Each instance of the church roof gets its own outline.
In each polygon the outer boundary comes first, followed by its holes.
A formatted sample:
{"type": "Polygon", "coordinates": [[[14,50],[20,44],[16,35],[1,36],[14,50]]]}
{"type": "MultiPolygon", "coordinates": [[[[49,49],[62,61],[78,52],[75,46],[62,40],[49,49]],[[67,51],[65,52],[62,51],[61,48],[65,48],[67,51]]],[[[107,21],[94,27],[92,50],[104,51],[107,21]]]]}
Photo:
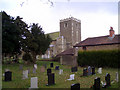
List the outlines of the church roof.
{"type": "Polygon", "coordinates": [[[96,37],[90,38],[88,38],[75,45],[74,47],[79,47],[86,46],[90,46],[103,45],[107,45],[116,44],[120,44],[120,34],[117,35],[116,34],[114,38],[110,38],[109,35],[105,36],[96,37]]]}
{"type": "Polygon", "coordinates": [[[71,49],[68,49],[64,51],[57,55],[58,58],[58,56],[67,55],[74,55],[74,48],[69,48],[71,49]]]}

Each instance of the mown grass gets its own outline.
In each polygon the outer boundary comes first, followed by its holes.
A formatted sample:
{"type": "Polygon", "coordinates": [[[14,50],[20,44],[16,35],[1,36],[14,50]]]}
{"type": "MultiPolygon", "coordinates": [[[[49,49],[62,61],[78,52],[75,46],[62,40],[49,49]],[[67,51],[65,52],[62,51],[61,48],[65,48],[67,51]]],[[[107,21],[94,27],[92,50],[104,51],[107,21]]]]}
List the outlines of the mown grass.
{"type": "MultiPolygon", "coordinates": [[[[4,77],[2,77],[2,88],[29,88],[30,86],[30,81],[31,77],[38,77],[38,87],[41,88],[70,88],[71,84],[78,83],[80,83],[80,88],[90,88],[94,83],[94,78],[99,77],[100,77],[101,81],[105,82],[105,77],[106,73],[110,73],[111,77],[111,81],[114,80],[115,80],[116,72],[118,72],[118,69],[112,68],[103,68],[102,73],[102,74],[95,73],[97,74],[95,75],[83,77],[80,76],[83,74],[83,68],[85,67],[78,67],[78,72],[76,72],[74,73],[75,75],[75,80],[71,81],[66,80],[69,79],[69,75],[72,74],[74,74],[71,71],[71,66],[64,65],[60,65],[58,62],[54,62],[54,67],[50,69],[52,69],[52,73],[55,73],[55,85],[50,86],[46,86],[48,78],[47,75],[47,70],[46,68],[46,71],[44,72],[40,72],[40,67],[44,65],[45,64],[47,64],[47,67],[48,69],[50,67],[50,63],[52,62],[42,61],[38,61],[37,64],[38,67],[36,73],[34,74],[32,73],[33,67],[33,65],[31,64],[28,65],[24,64],[23,69],[24,70],[28,69],[29,67],[30,69],[30,71],[29,78],[24,80],[22,78],[23,74],[22,76],[22,70],[19,70],[19,64],[6,64],[2,65],[2,72],[3,74],[5,69],[10,69],[12,72],[12,81],[6,82],[4,81],[4,77]],[[61,75],[59,75],[59,71],[57,71],[55,70],[55,66],[56,66],[59,65],[61,70],[62,68],[63,70],[63,74],[61,75]]],[[[118,83],[116,82],[114,82],[111,87],[108,88],[118,88],[118,83]]],[[[98,69],[99,68],[96,68],[96,73],[98,69]]]]}

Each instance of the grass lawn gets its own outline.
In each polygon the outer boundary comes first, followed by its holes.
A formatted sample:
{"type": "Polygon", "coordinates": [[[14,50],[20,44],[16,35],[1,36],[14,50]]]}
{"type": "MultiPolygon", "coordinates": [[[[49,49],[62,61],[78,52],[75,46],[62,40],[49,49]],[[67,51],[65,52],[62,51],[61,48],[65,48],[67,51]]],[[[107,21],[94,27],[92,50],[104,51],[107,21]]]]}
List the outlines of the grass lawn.
{"type": "MultiPolygon", "coordinates": [[[[80,77],[83,73],[83,67],[78,67],[78,72],[76,72],[74,73],[75,75],[75,80],[71,81],[66,80],[69,79],[69,75],[72,74],[74,74],[71,71],[71,66],[63,65],[61,65],[57,62],[53,62],[54,64],[54,68],[50,68],[52,69],[52,73],[55,73],[55,85],[50,86],[46,86],[48,78],[47,75],[47,69],[46,70],[46,71],[42,73],[41,71],[40,73],[40,67],[45,64],[47,64],[47,68],[48,68],[50,67],[50,63],[52,62],[42,61],[38,61],[37,64],[38,67],[36,72],[38,73],[33,74],[32,71],[33,69],[33,65],[23,65],[23,69],[26,70],[29,68],[30,68],[30,74],[28,76],[29,78],[28,79],[24,79],[23,81],[22,76],[23,76],[22,74],[22,70],[19,70],[19,64],[3,64],[2,67],[2,72],[3,74],[5,69],[10,69],[12,72],[12,81],[6,82],[4,80],[4,76],[2,79],[2,88],[29,88],[30,86],[30,81],[31,77],[38,77],[38,87],[41,88],[70,88],[71,86],[71,84],[78,83],[80,83],[80,88],[90,88],[94,83],[94,78],[99,77],[100,77],[101,81],[105,82],[105,77],[106,73],[110,73],[111,77],[111,81],[114,80],[115,80],[116,72],[118,72],[118,69],[112,68],[103,68],[102,70],[102,74],[95,73],[97,74],[95,75],[93,75],[84,77],[80,77]],[[55,71],[55,66],[58,65],[60,66],[60,69],[63,69],[63,74],[61,75],[59,75],[59,71],[55,71]]],[[[114,82],[111,87],[108,88],[118,88],[118,83],[116,82],[114,82]]],[[[96,73],[98,69],[99,68],[96,68],[96,73]]]]}

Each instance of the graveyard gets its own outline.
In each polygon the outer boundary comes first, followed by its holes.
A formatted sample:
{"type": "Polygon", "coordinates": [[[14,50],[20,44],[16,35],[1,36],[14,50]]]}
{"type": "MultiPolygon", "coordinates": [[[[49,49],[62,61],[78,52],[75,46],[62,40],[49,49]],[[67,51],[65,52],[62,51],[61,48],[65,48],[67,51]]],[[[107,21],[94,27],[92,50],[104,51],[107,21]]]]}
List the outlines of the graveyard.
{"type": "Polygon", "coordinates": [[[116,72],[118,72],[118,69],[116,68],[108,68],[106,67],[102,68],[102,69],[101,73],[98,73],[98,69],[99,68],[95,67],[95,74],[91,75],[87,75],[83,76],[83,69],[89,67],[80,67],[79,65],[77,69],[71,70],[72,66],[64,65],[59,64],[61,63],[55,62],[41,61],[37,61],[36,65],[30,64],[19,64],[15,63],[11,64],[3,64],[2,67],[2,75],[3,73],[2,80],[2,88],[29,88],[36,83],[36,86],[34,87],[41,88],[71,88],[71,85],[77,83],[81,84],[80,85],[80,88],[90,88],[92,87],[94,83],[94,79],[97,77],[99,77],[102,82],[99,84],[102,85],[101,83],[105,83],[105,77],[108,72],[110,75],[110,80],[111,86],[107,87],[108,89],[111,88],[118,88],[118,82],[114,79],[116,79],[116,72]],[[10,81],[5,81],[4,72],[8,70],[12,72],[11,76],[12,76],[10,81]],[[74,77],[72,80],[70,77],[70,75],[73,75],[74,77]],[[26,75],[24,76],[25,73],[27,73],[27,77],[26,75]],[[37,80],[37,82],[34,82],[34,80],[37,80]],[[46,69],[51,69],[50,71],[46,69]],[[32,79],[34,79],[33,82],[32,81],[31,83],[32,79]],[[51,73],[53,74],[48,74],[51,73]],[[49,78],[50,80],[47,79],[49,78]],[[51,83],[53,84],[48,84],[51,83]],[[75,72],[73,71],[75,70],[75,72]],[[52,63],[54,64],[51,64],[52,63]],[[36,78],[33,78],[34,77],[36,78]]]}

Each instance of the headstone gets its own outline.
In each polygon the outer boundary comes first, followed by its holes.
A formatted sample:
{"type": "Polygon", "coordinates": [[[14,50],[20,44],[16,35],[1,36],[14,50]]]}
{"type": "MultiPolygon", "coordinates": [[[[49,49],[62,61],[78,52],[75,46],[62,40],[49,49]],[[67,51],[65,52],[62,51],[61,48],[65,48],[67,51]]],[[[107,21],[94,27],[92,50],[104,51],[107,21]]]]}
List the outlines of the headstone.
{"type": "Polygon", "coordinates": [[[94,79],[94,83],[93,88],[95,90],[100,90],[100,79],[101,78],[97,77],[94,79]]]}
{"type": "Polygon", "coordinates": [[[47,69],[47,75],[51,73],[51,69],[47,69]]]}
{"type": "Polygon", "coordinates": [[[23,79],[29,78],[28,77],[28,70],[24,70],[26,71],[23,71],[23,79]]]}
{"type": "Polygon", "coordinates": [[[62,73],[63,75],[63,70],[61,68],[59,71],[60,76],[62,73]]]}
{"type": "Polygon", "coordinates": [[[29,88],[38,88],[38,78],[36,77],[32,77],[31,80],[31,87],[29,88]]]}
{"type": "Polygon", "coordinates": [[[83,71],[83,76],[87,76],[87,68],[84,68],[83,71]]]}
{"type": "Polygon", "coordinates": [[[110,78],[110,74],[107,73],[105,77],[106,85],[106,86],[110,86],[111,84],[110,78]]]}
{"type": "Polygon", "coordinates": [[[72,67],[71,70],[73,72],[77,72],[77,67],[72,67]]]}
{"type": "Polygon", "coordinates": [[[98,73],[101,74],[102,74],[102,68],[98,68],[98,73]]]}
{"type": "Polygon", "coordinates": [[[47,68],[47,64],[44,64],[45,70],[47,68]]]}
{"type": "Polygon", "coordinates": [[[59,66],[57,66],[56,65],[55,70],[59,70],[59,66]]]}
{"type": "Polygon", "coordinates": [[[74,78],[75,74],[71,74],[69,79],[66,80],[74,80],[74,78]]]}
{"type": "Polygon", "coordinates": [[[55,84],[55,78],[53,77],[55,77],[54,73],[49,73],[48,76],[48,84],[46,85],[51,85],[55,84]]]}
{"type": "Polygon", "coordinates": [[[53,63],[50,63],[50,67],[53,67],[53,63]]]}
{"type": "Polygon", "coordinates": [[[116,73],[116,80],[118,83],[119,79],[119,75],[117,71],[116,73]]]}
{"type": "Polygon", "coordinates": [[[88,66],[88,75],[91,75],[92,74],[91,70],[91,66],[88,66]]]}
{"type": "Polygon", "coordinates": [[[36,73],[36,68],[33,68],[33,73],[36,73]]]}
{"type": "Polygon", "coordinates": [[[95,67],[92,67],[92,75],[96,74],[95,73],[95,67]]]}
{"type": "Polygon", "coordinates": [[[37,69],[37,64],[34,64],[34,68],[37,69]]]}
{"type": "Polygon", "coordinates": [[[41,72],[45,72],[45,67],[43,65],[40,69],[41,72]]]}
{"type": "Polygon", "coordinates": [[[12,81],[12,72],[10,71],[6,71],[5,74],[5,81],[12,81]]]}
{"type": "Polygon", "coordinates": [[[75,83],[77,84],[72,84],[71,86],[71,90],[80,90],[80,83],[75,83]]]}
{"type": "Polygon", "coordinates": [[[5,69],[5,72],[10,71],[9,69],[5,69]]]}
{"type": "Polygon", "coordinates": [[[19,70],[23,70],[23,65],[19,65],[19,70]]]}

